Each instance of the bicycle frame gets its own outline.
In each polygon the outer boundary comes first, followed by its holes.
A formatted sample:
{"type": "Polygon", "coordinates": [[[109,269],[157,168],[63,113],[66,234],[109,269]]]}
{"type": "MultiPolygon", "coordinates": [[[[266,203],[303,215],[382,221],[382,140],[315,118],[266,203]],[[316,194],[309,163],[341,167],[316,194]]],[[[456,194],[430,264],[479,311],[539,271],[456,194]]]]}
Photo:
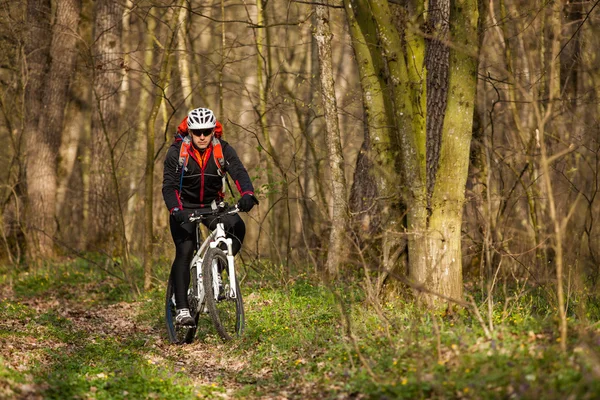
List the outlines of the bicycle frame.
{"type": "MultiPolygon", "coordinates": [[[[211,232],[204,241],[200,244],[201,235],[200,226],[201,217],[196,220],[196,228],[197,250],[190,264],[190,270],[196,265],[197,293],[193,294],[197,298],[199,306],[204,303],[204,299],[205,295],[202,283],[202,268],[203,260],[209,248],[216,248],[221,244],[225,244],[227,250],[225,250],[228,267],[229,287],[229,298],[233,299],[237,298],[235,269],[234,258],[232,248],[232,239],[226,237],[224,225],[222,222],[217,223],[216,229],[211,232]]],[[[219,272],[216,264],[214,264],[212,273],[215,298],[217,300],[219,289],[218,274],[219,272]]]]}

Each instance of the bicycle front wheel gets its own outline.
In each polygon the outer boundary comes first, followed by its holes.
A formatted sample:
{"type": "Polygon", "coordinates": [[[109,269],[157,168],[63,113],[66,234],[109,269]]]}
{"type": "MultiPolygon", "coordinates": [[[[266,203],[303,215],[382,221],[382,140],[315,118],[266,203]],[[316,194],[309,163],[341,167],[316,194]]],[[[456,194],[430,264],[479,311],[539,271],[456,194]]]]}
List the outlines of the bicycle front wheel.
{"type": "Polygon", "coordinates": [[[176,344],[192,343],[196,332],[199,315],[195,308],[191,308],[190,311],[196,322],[196,326],[190,327],[177,325],[175,322],[176,313],[176,309],[174,291],[174,286],[170,277],[167,285],[165,309],[165,317],[168,336],[171,343],[176,344]]]}
{"type": "Polygon", "coordinates": [[[235,279],[236,283],[236,298],[230,298],[230,279],[226,255],[220,248],[214,248],[208,250],[203,262],[203,282],[205,293],[205,303],[219,336],[224,340],[230,340],[234,337],[242,335],[244,328],[244,312],[242,296],[237,279],[235,279]],[[221,286],[219,287],[216,274],[221,274],[221,286]]]}

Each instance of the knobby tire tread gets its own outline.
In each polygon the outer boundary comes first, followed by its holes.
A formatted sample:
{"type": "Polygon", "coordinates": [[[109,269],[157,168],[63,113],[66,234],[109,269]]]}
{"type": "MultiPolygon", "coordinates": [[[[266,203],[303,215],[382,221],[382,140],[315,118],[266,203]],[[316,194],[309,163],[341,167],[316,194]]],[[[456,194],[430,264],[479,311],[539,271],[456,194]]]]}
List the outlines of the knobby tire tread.
{"type": "Polygon", "coordinates": [[[236,317],[235,332],[229,332],[224,326],[219,315],[219,311],[214,296],[214,292],[212,283],[213,279],[212,264],[213,259],[220,259],[227,268],[227,259],[225,254],[220,248],[210,248],[207,252],[202,265],[203,273],[203,284],[205,292],[205,303],[215,327],[220,337],[224,340],[230,340],[235,336],[241,336],[244,328],[244,313],[242,295],[239,287],[239,283],[236,278],[236,288],[237,298],[235,299],[236,317]]]}
{"type": "Polygon", "coordinates": [[[171,277],[169,277],[166,294],[165,311],[165,319],[169,340],[172,344],[188,344],[193,342],[196,333],[199,315],[196,313],[195,317],[196,325],[197,326],[188,328],[182,327],[176,327],[175,322],[176,310],[173,304],[172,297],[174,293],[174,288],[171,277]],[[178,328],[181,332],[178,335],[178,328]]]}

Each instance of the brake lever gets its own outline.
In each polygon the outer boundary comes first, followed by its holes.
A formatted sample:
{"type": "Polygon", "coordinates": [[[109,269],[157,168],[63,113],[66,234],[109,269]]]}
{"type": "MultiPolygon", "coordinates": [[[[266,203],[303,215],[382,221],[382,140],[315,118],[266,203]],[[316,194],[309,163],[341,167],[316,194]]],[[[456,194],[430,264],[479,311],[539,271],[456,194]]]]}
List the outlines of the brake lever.
{"type": "Polygon", "coordinates": [[[203,215],[196,215],[196,212],[192,212],[194,213],[190,214],[188,218],[189,222],[195,222],[201,220],[203,217],[203,215]]]}

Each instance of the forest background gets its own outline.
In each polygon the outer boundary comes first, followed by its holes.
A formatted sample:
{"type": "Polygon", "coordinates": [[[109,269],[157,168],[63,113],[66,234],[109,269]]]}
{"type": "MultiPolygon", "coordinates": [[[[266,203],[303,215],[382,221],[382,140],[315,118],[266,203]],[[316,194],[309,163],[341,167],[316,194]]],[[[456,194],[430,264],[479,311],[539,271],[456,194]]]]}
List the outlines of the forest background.
{"type": "MultiPolygon", "coordinates": [[[[0,147],[0,253],[7,283],[70,259],[80,259],[141,296],[163,286],[173,250],[168,227],[168,213],[161,198],[162,162],[179,123],[193,107],[211,107],[224,127],[224,139],[233,144],[252,177],[261,204],[245,217],[248,232],[242,258],[249,271],[277,271],[277,279],[287,283],[306,277],[323,284],[340,281],[357,285],[365,303],[389,322],[382,305],[399,296],[430,311],[452,315],[466,308],[488,341],[495,338],[497,320],[505,321],[513,304],[529,299],[526,307],[551,319],[548,337],[565,353],[581,348],[581,340],[597,341],[600,240],[597,223],[600,152],[598,109],[598,1],[446,0],[233,1],[32,0],[28,2],[0,1],[0,139],[7,145],[0,147]]],[[[600,352],[584,345],[586,367],[594,377],[600,374],[600,352]]]]}

